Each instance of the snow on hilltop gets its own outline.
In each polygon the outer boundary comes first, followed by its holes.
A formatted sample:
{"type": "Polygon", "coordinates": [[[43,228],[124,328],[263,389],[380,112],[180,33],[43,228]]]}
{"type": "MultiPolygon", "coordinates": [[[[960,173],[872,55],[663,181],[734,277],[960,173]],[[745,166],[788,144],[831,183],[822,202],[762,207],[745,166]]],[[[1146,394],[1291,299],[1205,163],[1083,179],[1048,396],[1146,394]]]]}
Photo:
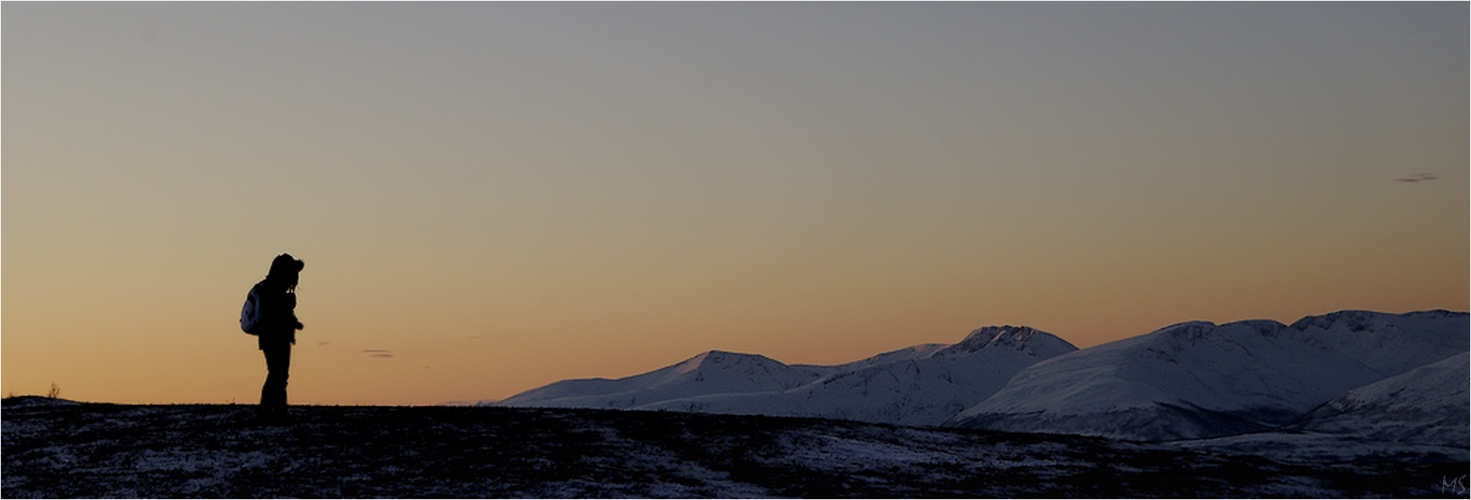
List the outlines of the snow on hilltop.
{"type": "MultiPolygon", "coordinates": [[[[1350,391],[1468,350],[1468,314],[1433,310],[1400,315],[1360,311],[1344,311],[1300,320],[1289,326],[1274,321],[1256,320],[1217,325],[1206,322],[1181,323],[1147,334],[1052,358],[1021,370],[1007,385],[985,401],[959,413],[952,425],[997,430],[1095,435],[1141,440],[1165,440],[1207,438],[1265,430],[1291,423],[1318,406],[1350,391]]],[[[1462,401],[1466,381],[1461,377],[1462,401]]]]}
{"type": "Polygon", "coordinates": [[[1319,433],[1348,434],[1370,440],[1416,443],[1450,447],[1464,446],[1471,441],[1471,398],[1467,398],[1471,379],[1471,355],[1460,353],[1444,360],[1417,368],[1406,373],[1358,388],[1313,410],[1294,427],[1319,433]]]}
{"type": "Polygon", "coordinates": [[[534,389],[493,404],[500,406],[607,408],[692,411],[711,413],[820,417],[912,425],[938,425],[968,406],[981,402],[1001,388],[1018,371],[1041,360],[1078,350],[1069,343],[1051,334],[1026,327],[1001,326],[977,329],[956,345],[929,344],[888,352],[863,360],[836,366],[787,365],[763,356],[710,351],[680,363],[648,373],[616,380],[598,379],[569,380],[534,389]]]}
{"type": "Polygon", "coordinates": [[[560,381],[487,405],[665,410],[728,414],[817,417],[917,426],[948,425],[992,430],[1086,435],[1146,441],[1209,440],[1231,436],[1257,436],[1206,444],[1255,448],[1305,433],[1326,438],[1330,452],[1337,437],[1464,448],[1468,437],[1466,354],[1471,348],[1469,314],[1442,310],[1395,314],[1351,310],[1300,319],[1289,326],[1269,319],[1220,324],[1196,321],[1172,325],[1148,334],[1080,350],[1056,336],[1027,327],[1004,326],[976,329],[959,343],[919,345],[836,366],[788,365],[764,356],[711,351],[655,371],[616,380],[594,379],[560,381]]]}
{"type": "Polygon", "coordinates": [[[518,394],[495,404],[499,406],[631,409],[648,403],[714,393],[781,391],[797,387],[821,377],[826,371],[816,367],[790,366],[764,356],[711,350],[674,365],[650,372],[621,379],[582,379],[562,381],[518,394]]]}

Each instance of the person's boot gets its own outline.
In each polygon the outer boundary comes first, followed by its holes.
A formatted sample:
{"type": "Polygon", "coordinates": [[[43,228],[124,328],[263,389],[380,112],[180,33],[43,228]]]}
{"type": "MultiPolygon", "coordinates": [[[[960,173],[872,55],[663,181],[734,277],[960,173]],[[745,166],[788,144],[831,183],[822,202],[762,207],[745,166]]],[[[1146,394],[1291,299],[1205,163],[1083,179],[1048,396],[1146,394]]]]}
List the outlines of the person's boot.
{"type": "Polygon", "coordinates": [[[254,422],[270,425],[276,425],[289,423],[289,415],[285,406],[260,406],[254,422]]]}

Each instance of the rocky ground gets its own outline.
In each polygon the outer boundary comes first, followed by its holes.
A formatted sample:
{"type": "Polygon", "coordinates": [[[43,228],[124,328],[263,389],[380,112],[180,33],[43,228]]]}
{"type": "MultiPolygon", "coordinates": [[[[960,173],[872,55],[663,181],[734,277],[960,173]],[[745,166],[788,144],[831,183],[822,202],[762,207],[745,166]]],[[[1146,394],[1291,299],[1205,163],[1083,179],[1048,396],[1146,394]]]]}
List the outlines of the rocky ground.
{"type": "Polygon", "coordinates": [[[653,412],[452,407],[293,407],[286,422],[257,421],[254,406],[92,404],[24,397],[3,401],[3,474],[0,497],[25,497],[885,497],[1467,497],[1465,456],[1428,455],[1325,463],[1300,463],[1206,449],[1078,437],[893,426],[830,420],[653,412]]]}

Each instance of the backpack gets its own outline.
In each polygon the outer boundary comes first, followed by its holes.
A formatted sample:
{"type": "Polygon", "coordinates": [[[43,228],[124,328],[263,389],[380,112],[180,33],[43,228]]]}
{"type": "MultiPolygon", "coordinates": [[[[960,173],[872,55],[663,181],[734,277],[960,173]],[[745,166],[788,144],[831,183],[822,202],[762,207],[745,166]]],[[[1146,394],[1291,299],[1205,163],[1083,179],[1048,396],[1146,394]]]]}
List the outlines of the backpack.
{"type": "Polygon", "coordinates": [[[247,296],[241,312],[240,324],[243,331],[251,335],[259,335],[257,328],[261,325],[262,321],[261,301],[259,295],[260,285],[258,284],[252,287],[247,296]]]}

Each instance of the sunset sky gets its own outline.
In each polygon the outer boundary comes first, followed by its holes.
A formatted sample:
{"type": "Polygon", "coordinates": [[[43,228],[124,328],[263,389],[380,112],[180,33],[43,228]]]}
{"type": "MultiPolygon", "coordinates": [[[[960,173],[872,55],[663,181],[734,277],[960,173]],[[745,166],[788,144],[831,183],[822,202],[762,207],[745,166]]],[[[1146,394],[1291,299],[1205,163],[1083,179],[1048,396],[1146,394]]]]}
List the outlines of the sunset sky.
{"type": "Polygon", "coordinates": [[[304,324],[292,362],[290,396],[294,404],[419,404],[496,399],[561,379],[639,374],[712,349],[762,354],[787,363],[833,364],[922,343],[954,343],[982,325],[1028,325],[1087,347],[1189,320],[1295,319],[1340,310],[1468,310],[1471,116],[1467,3],[1160,4],[780,3],[649,4],[315,3],[6,3],[0,16],[3,105],[3,325],[3,393],[41,394],[55,382],[68,399],[138,403],[257,403],[265,370],[263,356],[237,323],[244,296],[281,251],[304,260],[297,314],[304,324]]]}

